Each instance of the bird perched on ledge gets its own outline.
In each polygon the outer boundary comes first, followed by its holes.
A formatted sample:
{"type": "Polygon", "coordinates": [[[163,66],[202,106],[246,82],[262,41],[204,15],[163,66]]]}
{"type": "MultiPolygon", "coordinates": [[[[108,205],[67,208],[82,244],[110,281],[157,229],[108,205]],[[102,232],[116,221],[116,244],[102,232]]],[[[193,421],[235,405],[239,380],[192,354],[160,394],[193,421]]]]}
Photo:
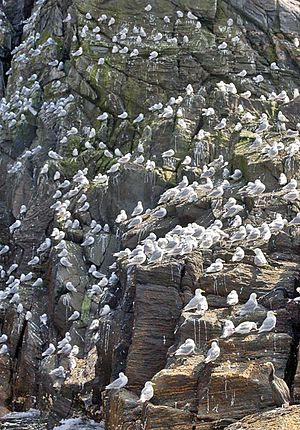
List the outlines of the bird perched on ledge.
{"type": "Polygon", "coordinates": [[[269,377],[268,376],[270,386],[272,391],[272,395],[273,399],[277,406],[289,406],[290,400],[290,392],[289,388],[284,380],[280,378],[275,375],[275,369],[273,363],[269,362],[268,362],[264,364],[270,370],[269,377]]]}

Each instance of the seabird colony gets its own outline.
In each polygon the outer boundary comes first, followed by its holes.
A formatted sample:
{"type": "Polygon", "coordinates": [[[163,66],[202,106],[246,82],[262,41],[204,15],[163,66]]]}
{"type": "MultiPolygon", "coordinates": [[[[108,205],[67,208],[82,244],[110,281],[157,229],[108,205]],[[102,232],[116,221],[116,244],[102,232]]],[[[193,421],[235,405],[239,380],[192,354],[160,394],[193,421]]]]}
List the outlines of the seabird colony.
{"type": "MultiPolygon", "coordinates": [[[[268,189],[261,176],[246,181],[242,168],[230,169],[231,161],[221,154],[206,164],[196,160],[193,154],[185,155],[180,161],[175,148],[164,151],[160,160],[147,158],[143,143],[124,155],[120,148],[110,148],[109,142],[98,142],[97,130],[110,120],[127,121],[141,131],[148,117],[162,121],[173,120],[182,128],[187,127],[181,104],[196,93],[190,83],[184,92],[172,96],[168,102],[159,100],[133,118],[127,111],[99,112],[97,126],[71,127],[60,137],[56,150],[50,148],[46,155],[41,155],[42,147],[38,145],[26,150],[7,170],[10,175],[22,174],[26,161],[38,156],[43,158],[43,165],[37,175],[37,182],[47,181],[56,187],[48,209],[54,212],[55,222],[49,237],[43,238],[28,262],[26,273],[19,273],[17,260],[7,267],[4,262],[1,267],[1,278],[6,286],[0,293],[2,302],[9,302],[28,322],[32,317],[32,312],[23,305],[23,287],[41,288],[46,280],[40,273],[40,267],[51,254],[67,271],[75,265],[66,239],[67,231],[84,231],[81,247],[86,248],[93,246],[97,238],[115,232],[127,235],[145,226],[154,230],[133,249],[122,249],[114,254],[115,261],[109,274],[102,273],[94,263],[86,271],[91,283],[89,293],[91,297],[104,297],[109,288],[118,283],[118,267],[123,265],[130,271],[148,265],[157,265],[179,257],[183,258],[194,251],[204,252],[211,249],[216,256],[221,248],[230,254],[230,260],[218,257],[204,268],[204,276],[218,276],[228,267],[237,266],[247,257],[258,271],[273,264],[268,258],[267,246],[272,236],[283,232],[287,235],[300,225],[300,212],[287,219],[277,212],[269,221],[260,222],[259,218],[251,223],[248,218],[246,200],[251,199],[257,208],[264,206],[265,198],[284,203],[290,207],[299,200],[298,184],[292,168],[284,167],[273,190],[268,189]],[[89,191],[94,184],[107,189],[109,181],[133,164],[154,175],[161,164],[164,169],[177,163],[183,173],[175,186],[166,190],[160,197],[155,207],[146,209],[142,201],[135,202],[133,210],[128,213],[122,208],[113,225],[102,225],[94,218],[87,229],[79,217],[90,210],[89,191]],[[170,206],[191,205],[206,200],[218,214],[208,227],[195,222],[185,225],[176,225],[162,237],[157,236],[155,226],[169,217],[170,206]],[[88,167],[79,169],[70,177],[65,176],[61,167],[65,157],[62,146],[74,136],[81,137],[85,143],[80,147],[74,147],[71,156],[75,166],[82,151],[94,150],[109,161],[110,168],[93,176],[88,167]]],[[[261,84],[265,79],[264,74],[252,75],[245,70],[232,75],[234,82],[216,82],[214,91],[223,96],[234,96],[238,102],[237,110],[226,117],[219,117],[214,108],[208,105],[203,108],[201,114],[206,124],[195,136],[196,145],[219,138],[224,132],[248,136],[245,144],[250,154],[263,161],[285,159],[288,167],[300,148],[299,133],[300,123],[294,128],[289,128],[289,118],[283,113],[285,104],[300,95],[296,89],[292,95],[288,90],[258,96],[261,84]],[[273,103],[274,116],[267,111],[260,114],[248,111],[244,101],[258,98],[263,103],[273,103]],[[244,88],[239,94],[234,81],[244,88]],[[255,96],[249,88],[255,87],[255,96]]],[[[71,94],[53,101],[44,101],[38,110],[33,102],[41,87],[38,74],[33,74],[26,82],[20,75],[15,93],[8,99],[2,98],[0,105],[2,129],[13,130],[20,123],[25,123],[28,112],[35,117],[49,115],[59,120],[67,116],[75,102],[75,96],[71,94]]],[[[276,328],[276,313],[260,306],[258,294],[252,291],[244,304],[235,289],[228,293],[226,304],[234,314],[247,319],[236,326],[230,318],[224,320],[220,338],[223,342],[232,336],[241,335],[263,336],[276,328]],[[258,309],[265,311],[265,318],[260,325],[250,319],[258,309]]],[[[158,62],[163,54],[160,50],[161,41],[177,45],[178,39],[159,32],[150,35],[141,27],[128,28],[125,24],[111,39],[111,53],[132,61],[141,54],[144,40],[151,38],[158,48],[148,53],[148,62],[158,62]]],[[[70,330],[55,344],[51,343],[40,353],[43,359],[56,355],[59,366],[49,372],[55,386],[63,383],[75,365],[79,349],[72,339],[70,330]],[[68,357],[68,367],[63,367],[60,363],[61,357],[68,357]]],[[[41,35],[33,31],[12,53],[15,63],[24,64],[57,44],[51,37],[39,44],[41,35]]],[[[213,339],[207,352],[197,347],[194,339],[188,338],[175,349],[174,360],[199,354],[204,365],[212,365],[222,354],[219,339],[213,339]]],[[[97,16],[87,13],[85,17],[86,23],[80,30],[80,37],[85,40],[85,45],[101,39],[107,28],[114,28],[117,18],[105,15],[97,16]]],[[[278,406],[288,404],[290,400],[289,390],[284,381],[276,377],[273,363],[266,363],[270,373],[269,379],[275,402],[278,406]]],[[[9,254],[16,234],[22,230],[22,224],[31,203],[25,200],[20,207],[19,215],[9,227],[10,240],[0,246],[0,256],[4,257],[9,254]]],[[[182,312],[190,312],[202,316],[210,309],[204,290],[197,288],[194,297],[182,305],[182,312]]],[[[229,19],[222,32],[224,40],[215,47],[224,55],[234,50],[242,35],[232,33],[233,20],[229,19]]],[[[65,284],[66,292],[64,301],[67,321],[72,325],[82,317],[79,309],[69,313],[70,298],[77,291],[76,286],[70,281],[65,284]]],[[[202,27],[201,19],[190,11],[177,11],[176,19],[185,20],[198,28],[202,27]]],[[[90,329],[98,329],[100,318],[106,318],[114,311],[107,303],[103,303],[96,318],[90,323],[90,329]]],[[[120,390],[130,382],[124,373],[120,372],[118,378],[106,386],[106,390],[120,390]]],[[[147,380],[138,400],[142,403],[150,401],[154,395],[153,383],[147,380]]],[[[0,354],[10,354],[10,335],[2,333],[0,354]]],[[[24,23],[27,27],[34,24],[45,1],[39,0],[31,17],[24,23]]],[[[65,67],[64,60],[49,58],[48,68],[63,72],[65,67]]],[[[71,52],[72,62],[85,54],[85,46],[79,46],[71,52]]],[[[44,314],[39,316],[41,326],[48,327],[48,316],[44,314]]],[[[280,73],[280,67],[272,62],[268,72],[280,73]]],[[[145,9],[145,14],[155,14],[155,8],[150,3],[145,9]]],[[[76,18],[69,13],[62,20],[66,25],[76,18]]],[[[107,59],[103,56],[98,58],[97,67],[104,67],[107,59]]],[[[165,15],[163,19],[166,26],[170,24],[172,18],[165,15]]],[[[181,42],[187,44],[189,38],[183,34],[181,42]]],[[[73,46],[79,41],[74,33],[73,46]]],[[[296,38],[291,44],[300,45],[296,38]]],[[[7,75],[13,75],[13,68],[7,75]]]]}

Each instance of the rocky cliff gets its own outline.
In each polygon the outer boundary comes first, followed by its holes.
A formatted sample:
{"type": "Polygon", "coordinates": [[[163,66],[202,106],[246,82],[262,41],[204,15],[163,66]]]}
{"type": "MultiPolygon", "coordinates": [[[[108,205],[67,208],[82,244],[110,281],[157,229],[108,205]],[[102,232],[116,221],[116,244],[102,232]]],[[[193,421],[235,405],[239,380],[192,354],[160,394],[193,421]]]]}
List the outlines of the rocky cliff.
{"type": "Polygon", "coordinates": [[[46,416],[50,429],[62,418],[81,416],[104,422],[107,429],[185,430],[242,429],[299,428],[300,366],[298,359],[300,320],[299,282],[300,242],[300,199],[297,188],[299,169],[299,58],[300,6],[296,0],[84,0],[0,0],[0,199],[0,262],[1,266],[0,317],[0,414],[37,408],[46,416]],[[277,375],[285,379],[291,391],[293,406],[278,411],[272,397],[265,362],[273,362],[277,375]],[[260,327],[270,309],[276,312],[276,328],[222,336],[225,319],[236,325],[249,320],[260,327]],[[208,309],[183,310],[198,288],[207,299],[208,309]],[[154,382],[154,397],[141,405],[137,402],[146,381],[154,382]],[[128,385],[120,390],[105,390],[106,385],[117,378],[120,371],[128,377],[128,385]],[[209,364],[204,361],[213,339],[217,339],[221,354],[209,364]],[[194,341],[193,353],[180,357],[175,352],[188,338],[194,341]],[[256,293],[258,301],[252,313],[241,312],[251,293],[256,293]],[[240,303],[229,306],[227,297],[235,289],[240,303]]]}

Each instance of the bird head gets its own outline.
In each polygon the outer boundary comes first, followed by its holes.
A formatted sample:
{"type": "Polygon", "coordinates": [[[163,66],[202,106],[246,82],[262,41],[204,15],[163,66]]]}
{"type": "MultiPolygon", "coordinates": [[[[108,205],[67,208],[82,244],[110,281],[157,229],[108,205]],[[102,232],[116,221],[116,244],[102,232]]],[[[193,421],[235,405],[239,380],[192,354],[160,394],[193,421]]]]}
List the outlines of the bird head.
{"type": "Polygon", "coordinates": [[[205,290],[203,290],[199,288],[198,287],[195,291],[195,295],[202,295],[200,294],[205,293],[205,290]]]}
{"type": "Polygon", "coordinates": [[[273,370],[274,372],[274,369],[275,371],[274,366],[272,362],[267,362],[263,364],[263,366],[268,368],[269,370],[273,370]]]}
{"type": "Polygon", "coordinates": [[[230,320],[226,319],[225,320],[221,320],[221,322],[223,322],[225,326],[230,326],[234,323],[230,320]]]}

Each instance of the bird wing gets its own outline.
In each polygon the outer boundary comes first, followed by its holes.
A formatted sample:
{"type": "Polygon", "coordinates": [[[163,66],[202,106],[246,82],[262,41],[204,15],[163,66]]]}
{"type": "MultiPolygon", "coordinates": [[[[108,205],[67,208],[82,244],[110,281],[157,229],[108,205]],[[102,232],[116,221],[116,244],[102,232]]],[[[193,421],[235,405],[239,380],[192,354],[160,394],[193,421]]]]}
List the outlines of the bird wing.
{"type": "Polygon", "coordinates": [[[185,311],[193,309],[197,307],[199,302],[199,299],[197,297],[193,297],[184,308],[185,311]]]}
{"type": "Polygon", "coordinates": [[[217,357],[218,359],[219,354],[219,350],[212,348],[208,351],[205,361],[207,363],[211,361],[214,361],[217,357]]]}
{"type": "Polygon", "coordinates": [[[143,401],[148,400],[150,400],[151,399],[153,395],[153,391],[152,387],[147,387],[143,388],[141,395],[141,399],[143,399],[143,401]]]}
{"type": "Polygon", "coordinates": [[[256,305],[252,300],[248,300],[243,306],[241,309],[240,313],[242,316],[242,312],[244,314],[249,312],[253,310],[256,306],[256,305]]]}
{"type": "Polygon", "coordinates": [[[153,252],[151,256],[150,261],[155,261],[155,260],[160,258],[161,256],[161,251],[159,250],[157,250],[153,252]]]}
{"type": "Polygon", "coordinates": [[[273,382],[272,381],[273,388],[280,392],[283,402],[288,403],[290,402],[290,392],[289,388],[286,383],[283,379],[276,376],[275,375],[273,382]]]}
{"type": "Polygon", "coordinates": [[[176,351],[175,355],[177,355],[181,354],[186,355],[190,354],[193,350],[193,346],[192,345],[188,345],[182,344],[184,345],[181,345],[179,349],[176,351]]]}
{"type": "Polygon", "coordinates": [[[198,304],[198,310],[206,311],[208,308],[208,303],[206,297],[203,296],[200,300],[198,304]]]}
{"type": "Polygon", "coordinates": [[[276,323],[273,318],[266,318],[263,322],[260,328],[259,327],[259,332],[264,331],[270,331],[275,327],[276,323]]]}
{"type": "Polygon", "coordinates": [[[109,385],[106,386],[106,389],[111,389],[118,388],[122,385],[122,381],[121,378],[119,378],[117,379],[109,384],[109,385]]]}

